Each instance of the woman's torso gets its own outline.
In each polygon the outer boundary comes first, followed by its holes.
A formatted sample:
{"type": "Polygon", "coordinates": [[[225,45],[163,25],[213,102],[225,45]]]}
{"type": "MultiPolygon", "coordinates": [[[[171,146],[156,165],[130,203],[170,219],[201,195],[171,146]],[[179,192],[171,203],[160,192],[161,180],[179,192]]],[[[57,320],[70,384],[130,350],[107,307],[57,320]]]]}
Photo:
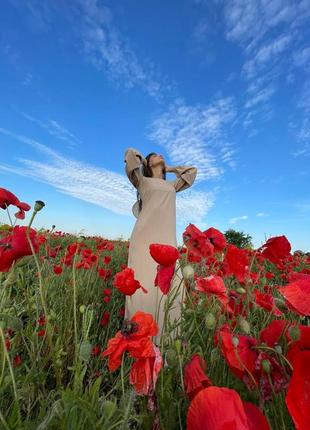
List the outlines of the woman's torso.
{"type": "Polygon", "coordinates": [[[169,181],[163,179],[150,177],[143,177],[138,188],[142,201],[142,209],[134,226],[130,240],[138,239],[149,243],[156,242],[177,246],[176,235],[176,192],[173,184],[169,181]]]}

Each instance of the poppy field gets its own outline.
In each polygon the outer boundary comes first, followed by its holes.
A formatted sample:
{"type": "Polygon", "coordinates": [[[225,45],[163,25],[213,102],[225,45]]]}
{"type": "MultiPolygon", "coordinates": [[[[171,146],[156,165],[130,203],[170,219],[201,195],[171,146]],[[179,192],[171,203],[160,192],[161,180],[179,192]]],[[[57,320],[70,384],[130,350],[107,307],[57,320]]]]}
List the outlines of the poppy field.
{"type": "Polygon", "coordinates": [[[36,230],[32,227],[34,218],[39,225],[40,211],[48,210],[42,201],[36,201],[32,207],[4,188],[0,188],[0,210],[8,222],[0,224],[0,429],[53,429],[91,429],[110,430],[114,429],[263,430],[310,430],[310,253],[292,252],[289,240],[285,235],[270,237],[259,249],[239,248],[227,242],[224,234],[211,226],[204,232],[191,223],[183,231],[183,244],[177,248],[164,244],[152,243],[149,248],[150,256],[158,263],[154,285],[140,285],[133,270],[127,266],[129,242],[115,241],[96,236],[75,236],[52,228],[36,230]],[[180,264],[182,276],[179,280],[179,288],[184,287],[181,319],[172,323],[166,318],[159,344],[153,343],[158,331],[156,318],[140,310],[129,320],[124,319],[125,297],[135,294],[137,289],[159,288],[168,298],[165,307],[166,316],[174,305],[174,296],[170,286],[180,264]]]}

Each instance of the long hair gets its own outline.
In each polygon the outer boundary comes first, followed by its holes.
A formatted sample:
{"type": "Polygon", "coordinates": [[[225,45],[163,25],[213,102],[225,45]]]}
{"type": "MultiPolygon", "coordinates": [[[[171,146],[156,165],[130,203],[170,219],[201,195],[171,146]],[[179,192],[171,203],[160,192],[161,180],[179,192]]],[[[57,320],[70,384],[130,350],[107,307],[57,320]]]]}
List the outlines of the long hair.
{"type": "MultiPolygon", "coordinates": [[[[157,153],[151,152],[145,158],[147,162],[147,163],[146,167],[143,163],[142,168],[142,172],[143,176],[149,177],[153,177],[153,173],[151,168],[149,165],[149,163],[150,157],[157,153]]],[[[139,203],[139,213],[141,212],[142,208],[142,200],[139,192],[137,189],[137,199],[139,203]]],[[[163,179],[167,180],[166,179],[166,171],[164,166],[163,171],[163,179]]]]}

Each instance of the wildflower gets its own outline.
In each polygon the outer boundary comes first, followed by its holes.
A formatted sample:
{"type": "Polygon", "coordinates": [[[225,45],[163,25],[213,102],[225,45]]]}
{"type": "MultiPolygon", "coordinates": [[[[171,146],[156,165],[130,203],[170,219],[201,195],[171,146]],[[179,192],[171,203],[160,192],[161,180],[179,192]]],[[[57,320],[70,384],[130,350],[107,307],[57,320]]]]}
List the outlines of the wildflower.
{"type": "Polygon", "coordinates": [[[191,401],[199,391],[206,387],[213,385],[205,373],[206,367],[205,359],[197,354],[194,354],[189,362],[185,365],[184,372],[184,382],[186,393],[191,401]]]}
{"type": "MultiPolygon", "coordinates": [[[[147,293],[147,290],[141,285],[139,281],[134,279],[134,271],[132,268],[126,267],[123,271],[116,273],[116,274],[113,281],[113,286],[119,290],[119,291],[125,295],[131,296],[135,293],[137,289],[141,288],[144,293],[147,293]]],[[[108,298],[109,299],[110,298],[106,296],[104,300],[108,298]]]]}

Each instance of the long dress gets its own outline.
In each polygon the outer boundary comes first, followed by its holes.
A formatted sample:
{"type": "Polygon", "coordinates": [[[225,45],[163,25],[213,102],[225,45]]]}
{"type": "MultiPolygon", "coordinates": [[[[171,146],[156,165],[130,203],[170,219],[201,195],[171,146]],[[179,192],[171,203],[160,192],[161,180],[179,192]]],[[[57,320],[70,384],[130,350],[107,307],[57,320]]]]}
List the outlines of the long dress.
{"type": "MultiPolygon", "coordinates": [[[[129,180],[139,191],[142,201],[142,211],[137,215],[137,203],[133,207],[133,212],[137,219],[131,234],[128,255],[128,266],[134,270],[134,276],[148,292],[144,293],[140,288],[131,296],[126,296],[125,318],[130,318],[139,310],[152,314],[159,327],[158,335],[154,339],[155,343],[159,344],[161,338],[164,322],[164,304],[167,298],[154,283],[158,263],[150,256],[149,245],[153,243],[158,243],[170,245],[177,247],[176,230],[176,193],[189,188],[194,182],[197,172],[197,168],[192,166],[175,166],[174,169],[177,179],[171,181],[159,178],[143,176],[142,164],[147,162],[140,152],[132,147],[125,151],[125,170],[129,180]]],[[[175,273],[171,283],[170,295],[176,293],[176,297],[166,317],[171,323],[179,321],[181,316],[181,305],[183,297],[183,286],[181,269],[176,268],[180,265],[177,259],[175,273]]]]}

